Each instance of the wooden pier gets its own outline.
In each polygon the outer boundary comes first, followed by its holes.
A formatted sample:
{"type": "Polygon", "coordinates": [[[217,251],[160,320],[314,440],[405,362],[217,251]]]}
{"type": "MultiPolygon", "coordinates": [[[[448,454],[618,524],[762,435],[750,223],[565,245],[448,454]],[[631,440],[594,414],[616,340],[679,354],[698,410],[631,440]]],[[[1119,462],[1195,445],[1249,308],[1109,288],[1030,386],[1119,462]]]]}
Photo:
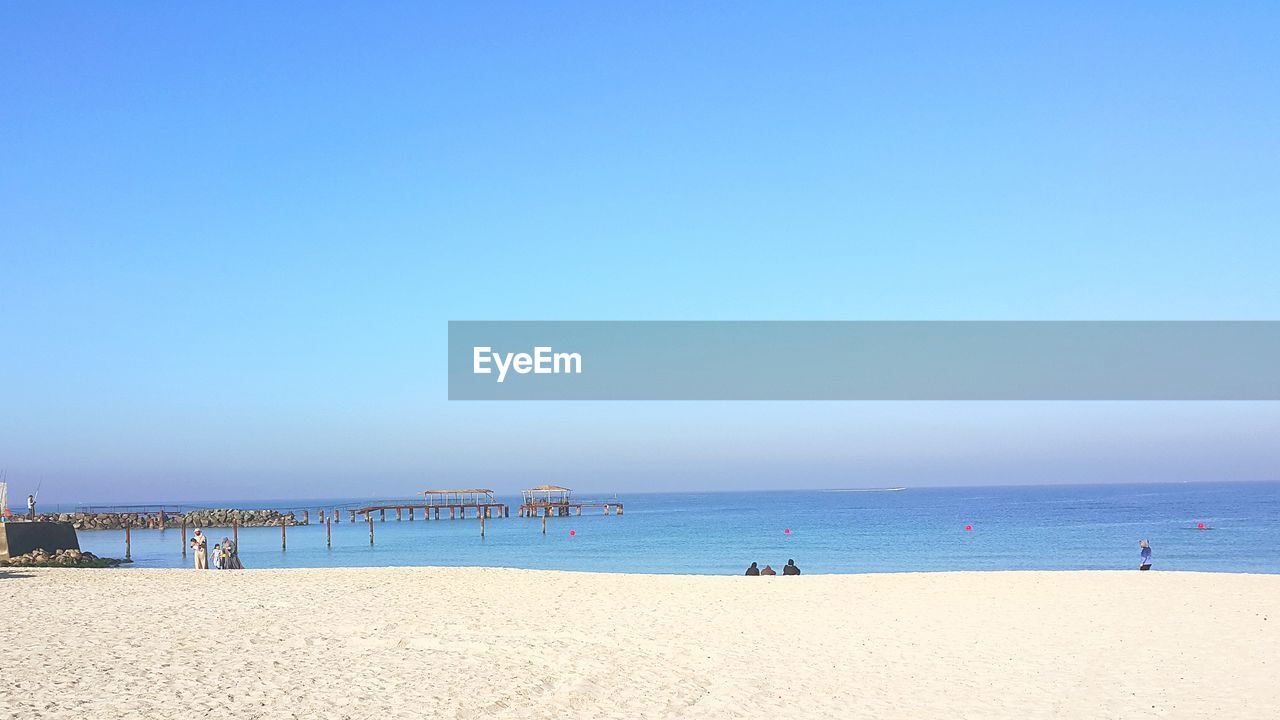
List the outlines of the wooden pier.
{"type": "Polygon", "coordinates": [[[421,510],[425,520],[441,520],[446,510],[450,519],[464,519],[469,515],[476,519],[509,517],[509,506],[495,499],[493,489],[441,489],[420,491],[423,497],[420,502],[398,502],[365,506],[352,511],[353,515],[361,515],[372,520],[373,513],[377,513],[380,521],[386,522],[387,511],[395,512],[395,520],[400,521],[406,516],[412,521],[415,517],[415,511],[421,510]]]}
{"type": "Polygon", "coordinates": [[[605,515],[614,514],[623,515],[623,506],[620,501],[598,500],[577,500],[571,497],[572,490],[560,486],[544,485],[522,491],[522,500],[518,510],[518,517],[563,517],[583,514],[583,509],[602,509],[605,515]]]}
{"type": "MultiPolygon", "coordinates": [[[[423,520],[478,518],[480,537],[486,536],[485,520],[510,517],[510,507],[496,498],[493,490],[485,488],[465,489],[436,489],[419,491],[420,498],[383,500],[316,508],[314,514],[307,508],[260,510],[205,508],[185,506],[150,505],[96,507],[82,506],[68,516],[88,529],[120,529],[125,533],[125,557],[130,559],[132,529],[178,529],[182,557],[188,556],[188,528],[230,528],[232,539],[239,548],[239,530],[243,527],[280,527],[280,551],[287,551],[288,527],[312,525],[314,519],[324,530],[326,548],[333,546],[332,525],[346,522],[367,522],[370,546],[375,542],[375,518],[384,523],[390,510],[396,521],[415,520],[419,511],[423,520]]],[[[518,509],[518,517],[541,518],[543,535],[547,532],[547,517],[582,516],[584,510],[601,510],[606,515],[623,515],[623,504],[616,499],[602,500],[574,498],[569,488],[550,484],[524,490],[518,509]]]]}

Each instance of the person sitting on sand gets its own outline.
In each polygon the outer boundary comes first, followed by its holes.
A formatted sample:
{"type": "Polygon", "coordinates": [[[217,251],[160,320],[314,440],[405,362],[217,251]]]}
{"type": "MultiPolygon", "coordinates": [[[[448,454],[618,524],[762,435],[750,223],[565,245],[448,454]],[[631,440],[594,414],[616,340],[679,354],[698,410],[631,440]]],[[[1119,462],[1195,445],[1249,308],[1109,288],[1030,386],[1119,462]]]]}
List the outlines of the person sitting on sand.
{"type": "Polygon", "coordinates": [[[746,569],[745,576],[759,576],[761,572],[756,562],[752,562],[750,566],[746,569]]]}
{"type": "Polygon", "coordinates": [[[783,576],[794,575],[800,575],[801,573],[799,568],[795,564],[794,559],[789,559],[783,569],[783,576]]]}
{"type": "Polygon", "coordinates": [[[1150,569],[1152,561],[1152,552],[1148,540],[1142,539],[1140,542],[1141,553],[1140,554],[1141,559],[1139,569],[1142,571],[1146,571],[1150,569]]]}
{"type": "Polygon", "coordinates": [[[760,572],[760,575],[765,576],[776,576],[777,572],[772,569],[770,565],[766,565],[760,572]]]}

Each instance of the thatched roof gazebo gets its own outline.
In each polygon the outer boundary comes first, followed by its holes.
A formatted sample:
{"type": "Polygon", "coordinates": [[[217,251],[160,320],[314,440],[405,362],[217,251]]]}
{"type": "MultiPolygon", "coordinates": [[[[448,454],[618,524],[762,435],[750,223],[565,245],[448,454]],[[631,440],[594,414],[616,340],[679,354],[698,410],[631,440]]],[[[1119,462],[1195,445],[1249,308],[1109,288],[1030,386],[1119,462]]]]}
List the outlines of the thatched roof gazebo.
{"type": "Polygon", "coordinates": [[[418,493],[425,496],[425,504],[429,506],[439,505],[444,506],[473,505],[479,504],[496,503],[493,489],[477,488],[470,489],[435,489],[422,491],[418,493]]]}
{"type": "Polygon", "coordinates": [[[570,503],[570,488],[554,485],[542,485],[522,491],[523,505],[566,505],[570,503]]]}
{"type": "Polygon", "coordinates": [[[612,509],[617,515],[622,515],[622,503],[616,500],[616,495],[614,500],[575,500],[571,498],[571,489],[555,485],[543,485],[523,490],[521,504],[519,508],[519,517],[532,517],[569,516],[573,510],[580,516],[584,507],[602,508],[607,516],[612,509]]]}

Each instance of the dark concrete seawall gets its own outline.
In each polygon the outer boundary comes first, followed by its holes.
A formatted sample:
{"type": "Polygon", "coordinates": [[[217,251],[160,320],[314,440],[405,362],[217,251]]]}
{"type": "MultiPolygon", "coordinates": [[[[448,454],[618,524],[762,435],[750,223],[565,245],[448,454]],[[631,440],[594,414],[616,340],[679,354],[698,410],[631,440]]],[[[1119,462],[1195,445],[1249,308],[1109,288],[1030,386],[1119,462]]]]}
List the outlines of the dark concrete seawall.
{"type": "Polygon", "coordinates": [[[4,560],[31,552],[37,549],[42,549],[52,552],[59,550],[80,550],[75,529],[72,524],[61,522],[10,522],[0,524],[0,560],[4,560]]]}

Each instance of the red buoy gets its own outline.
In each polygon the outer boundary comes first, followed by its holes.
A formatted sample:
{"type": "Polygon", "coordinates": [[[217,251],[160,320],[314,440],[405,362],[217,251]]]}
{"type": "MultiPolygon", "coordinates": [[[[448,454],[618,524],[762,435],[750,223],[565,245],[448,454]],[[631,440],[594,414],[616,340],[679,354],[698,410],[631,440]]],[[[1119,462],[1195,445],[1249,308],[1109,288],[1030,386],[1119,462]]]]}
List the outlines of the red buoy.
{"type": "Polygon", "coordinates": [[[576,534],[576,530],[570,530],[569,533],[570,536],[575,536],[576,534]]]}
{"type": "Polygon", "coordinates": [[[1199,522],[1197,526],[1197,528],[1201,530],[1205,529],[1205,525],[1203,522],[1199,522]]]}
{"type": "Polygon", "coordinates": [[[790,528],[785,528],[784,530],[784,534],[788,535],[792,533],[791,532],[790,528]]]}
{"type": "Polygon", "coordinates": [[[972,525],[967,523],[964,529],[967,531],[971,531],[972,529],[972,525]]]}

